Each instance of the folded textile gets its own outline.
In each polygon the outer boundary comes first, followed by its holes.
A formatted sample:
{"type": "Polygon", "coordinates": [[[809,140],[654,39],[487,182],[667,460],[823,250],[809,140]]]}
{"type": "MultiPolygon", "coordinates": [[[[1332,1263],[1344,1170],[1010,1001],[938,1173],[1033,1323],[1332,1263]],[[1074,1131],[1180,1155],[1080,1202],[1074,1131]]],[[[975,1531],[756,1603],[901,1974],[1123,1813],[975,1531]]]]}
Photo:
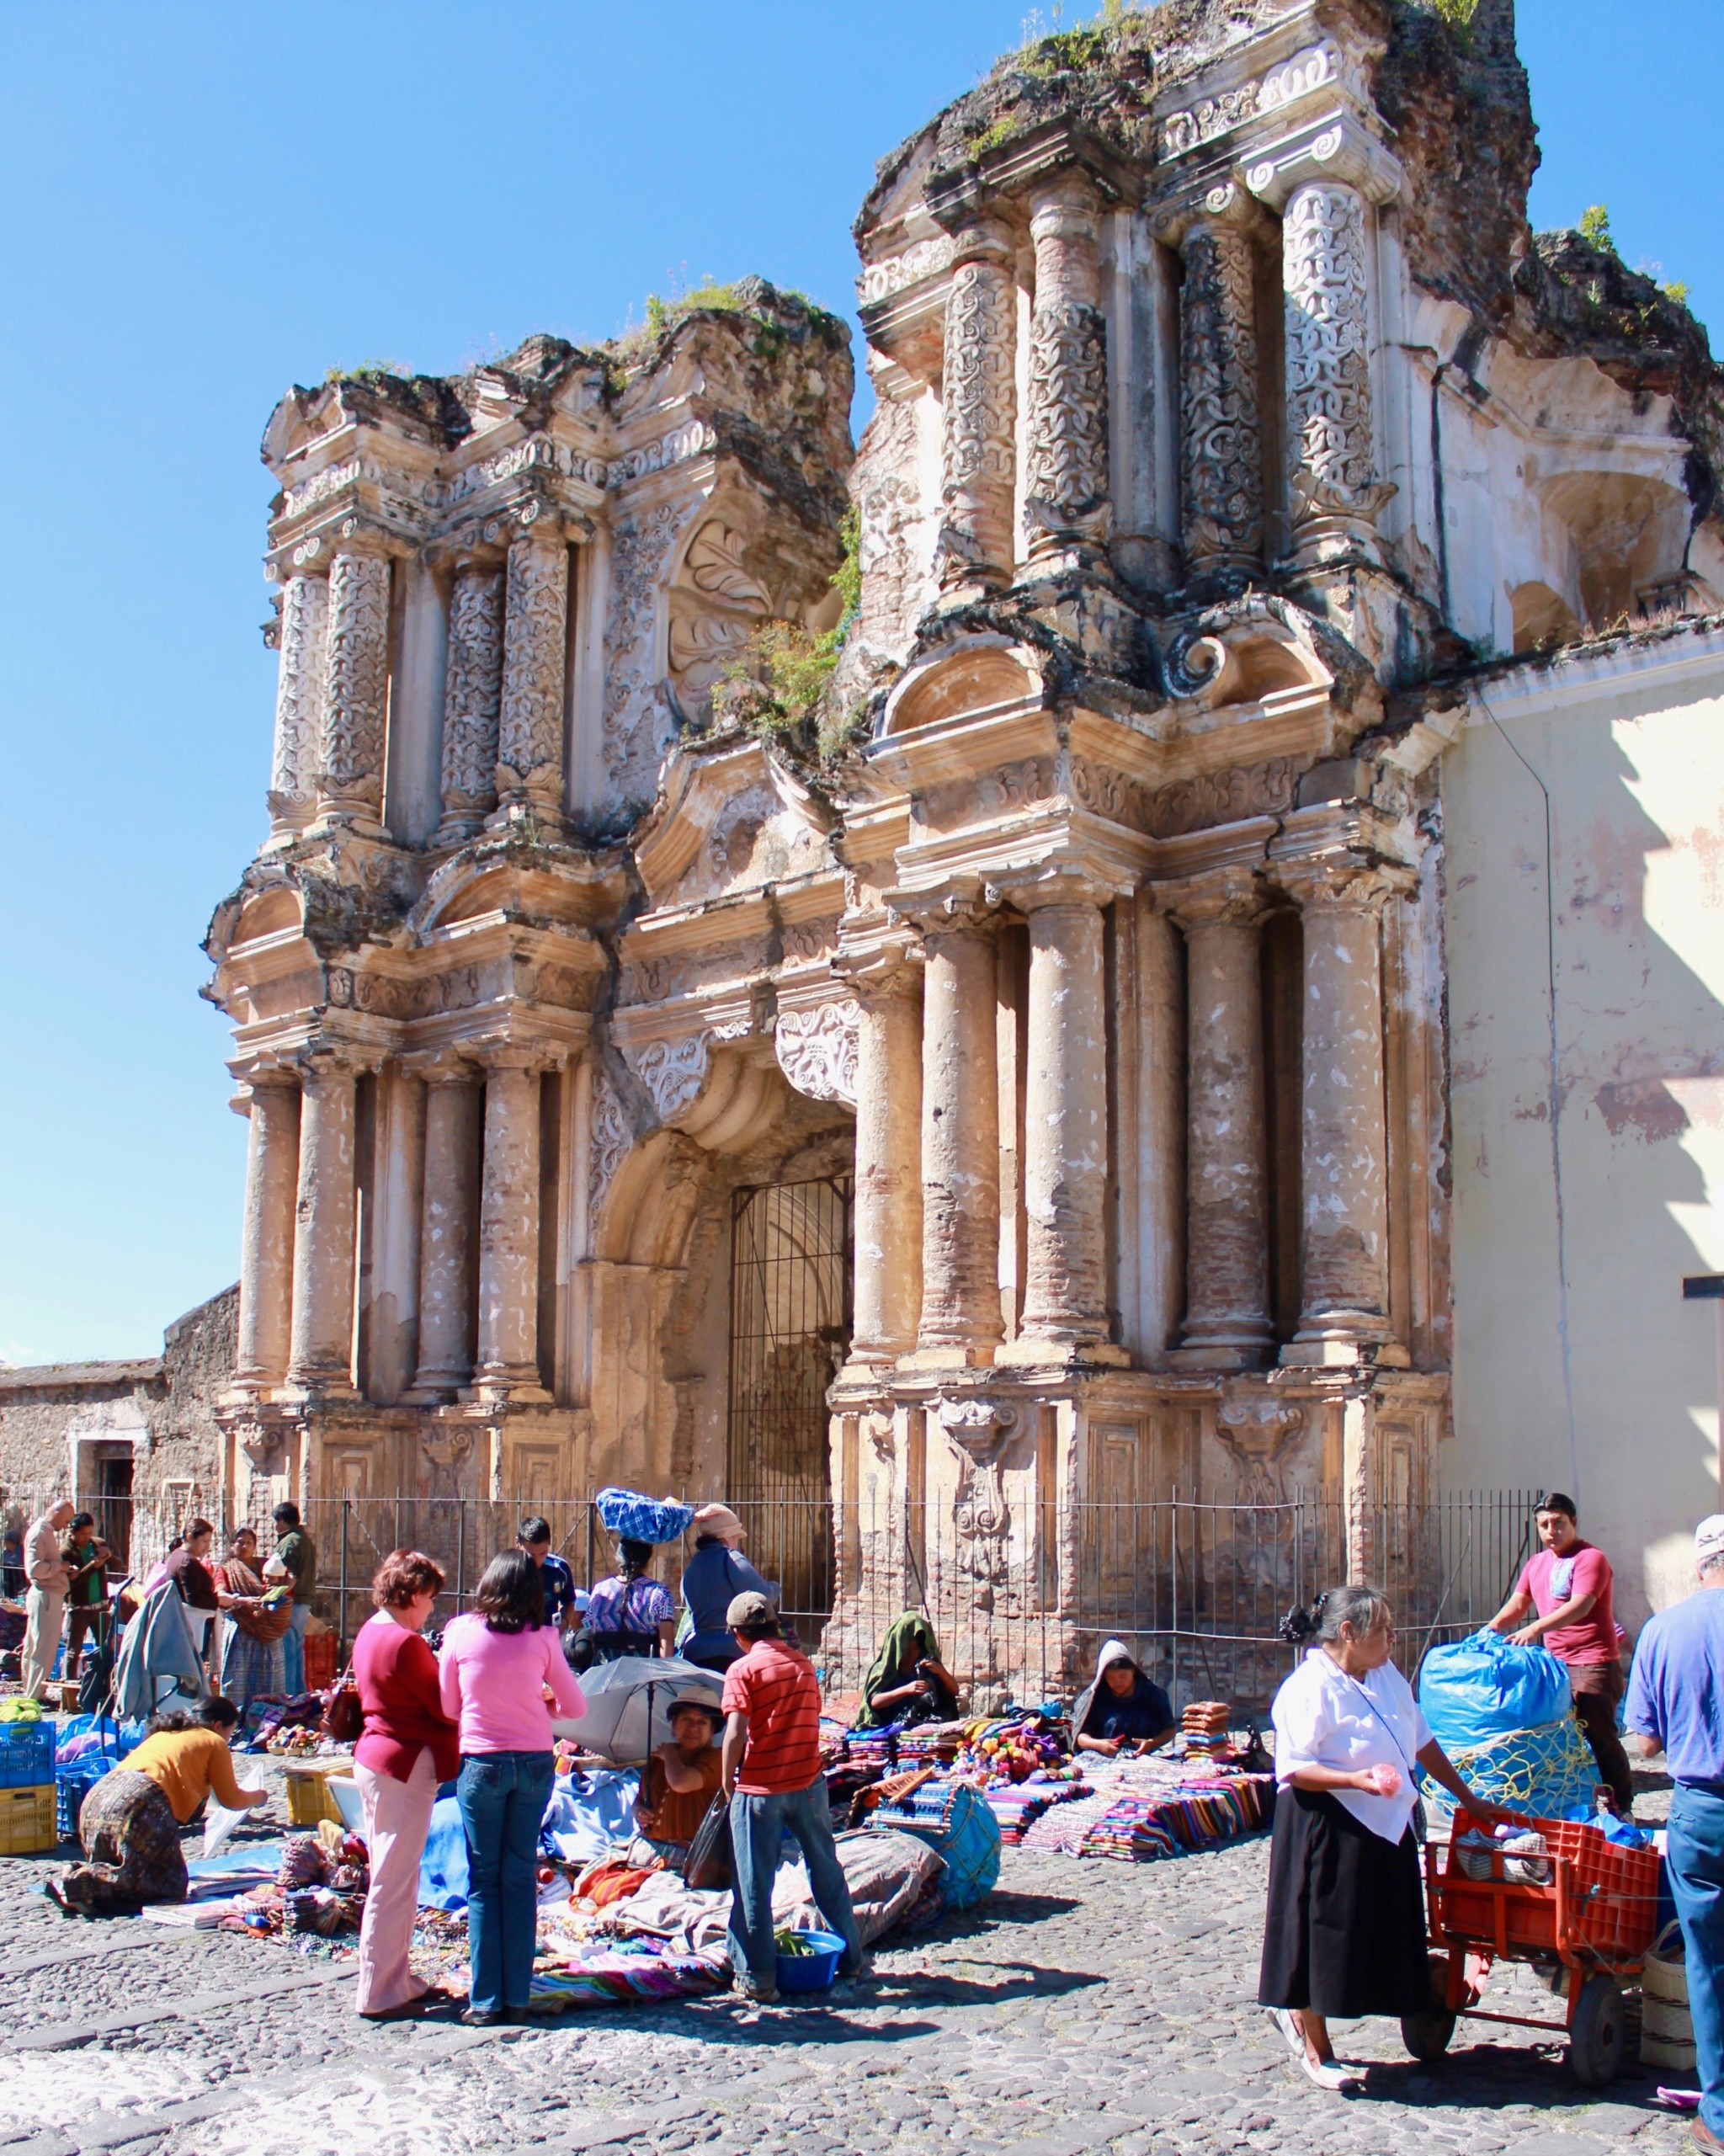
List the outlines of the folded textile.
{"type": "Polygon", "coordinates": [[[680,1541],[692,1523],[696,1508],[669,1499],[656,1499],[640,1493],[614,1487],[600,1490],[594,1502],[602,1523],[611,1534],[655,1545],[680,1541]]]}

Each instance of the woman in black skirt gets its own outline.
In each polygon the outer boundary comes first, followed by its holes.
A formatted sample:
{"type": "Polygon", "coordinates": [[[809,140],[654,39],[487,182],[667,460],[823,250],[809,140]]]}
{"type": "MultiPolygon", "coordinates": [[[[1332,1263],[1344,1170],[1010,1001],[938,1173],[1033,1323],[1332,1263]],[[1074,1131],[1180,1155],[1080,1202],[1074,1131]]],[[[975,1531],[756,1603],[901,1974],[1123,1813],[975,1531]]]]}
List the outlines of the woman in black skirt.
{"type": "Polygon", "coordinates": [[[1488,1820],[1510,1816],[1474,1795],[1435,1741],[1406,1680],[1390,1660],[1394,1626],[1386,1598],[1370,1587],[1354,1584],[1331,1589],[1287,1629],[1317,1642],[1278,1693],[1273,1709],[1278,1791],[1258,1994],[1308,2077],[1321,2088],[1346,2089],[1361,2076],[1335,2061],[1327,2020],[1429,2012],[1432,1997],[1418,1846],[1412,1828],[1415,1761],[1476,1816],[1488,1820]]]}

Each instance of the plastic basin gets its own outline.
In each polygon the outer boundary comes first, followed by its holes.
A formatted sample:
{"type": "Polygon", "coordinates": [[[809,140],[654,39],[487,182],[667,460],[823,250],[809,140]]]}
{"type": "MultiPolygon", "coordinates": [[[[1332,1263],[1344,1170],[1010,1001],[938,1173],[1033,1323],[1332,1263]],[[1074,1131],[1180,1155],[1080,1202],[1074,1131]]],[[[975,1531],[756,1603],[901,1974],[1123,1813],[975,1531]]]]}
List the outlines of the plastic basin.
{"type": "Polygon", "coordinates": [[[841,1937],[823,1930],[809,1930],[800,1935],[806,1940],[811,1951],[798,1955],[777,1954],[776,1980],[780,1993],[809,1993],[830,1988],[834,1982],[838,1966],[845,1949],[841,1937]]]}

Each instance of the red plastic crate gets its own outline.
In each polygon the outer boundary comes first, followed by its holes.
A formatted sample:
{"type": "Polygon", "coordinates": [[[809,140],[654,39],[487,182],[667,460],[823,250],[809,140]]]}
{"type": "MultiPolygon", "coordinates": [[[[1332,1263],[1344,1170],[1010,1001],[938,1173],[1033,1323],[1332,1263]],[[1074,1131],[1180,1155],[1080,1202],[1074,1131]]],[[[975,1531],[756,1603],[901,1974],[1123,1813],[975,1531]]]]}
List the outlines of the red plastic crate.
{"type": "Polygon", "coordinates": [[[1494,1855],[1490,1882],[1472,1882],[1461,1868],[1455,1843],[1473,1821],[1459,1813],[1434,1898],[1436,1929],[1503,1958],[1546,1958],[1560,1955],[1589,1956],[1606,1963],[1620,1964],[1641,1961],[1652,1942],[1656,1927],[1657,1861],[1655,1850],[1624,1849],[1596,1829],[1579,1823],[1534,1820],[1552,1857],[1564,1861],[1563,1879],[1544,1887],[1503,1880],[1502,1855],[1494,1855]]]}

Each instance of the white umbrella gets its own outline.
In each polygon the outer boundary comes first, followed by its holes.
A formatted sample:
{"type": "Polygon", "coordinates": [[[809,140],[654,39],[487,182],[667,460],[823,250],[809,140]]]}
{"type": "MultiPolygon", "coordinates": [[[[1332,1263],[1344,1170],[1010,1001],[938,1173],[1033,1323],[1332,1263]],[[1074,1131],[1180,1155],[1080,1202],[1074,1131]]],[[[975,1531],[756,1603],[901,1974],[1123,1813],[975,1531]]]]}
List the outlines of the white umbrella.
{"type": "Polygon", "coordinates": [[[585,1715],[578,1720],[553,1720],[553,1732],[622,1765],[644,1764],[657,1747],[670,1739],[670,1710],[676,1699],[698,1696],[719,1708],[722,1690],[721,1675],[679,1658],[622,1657],[581,1674],[578,1680],[587,1704],[585,1715]]]}

